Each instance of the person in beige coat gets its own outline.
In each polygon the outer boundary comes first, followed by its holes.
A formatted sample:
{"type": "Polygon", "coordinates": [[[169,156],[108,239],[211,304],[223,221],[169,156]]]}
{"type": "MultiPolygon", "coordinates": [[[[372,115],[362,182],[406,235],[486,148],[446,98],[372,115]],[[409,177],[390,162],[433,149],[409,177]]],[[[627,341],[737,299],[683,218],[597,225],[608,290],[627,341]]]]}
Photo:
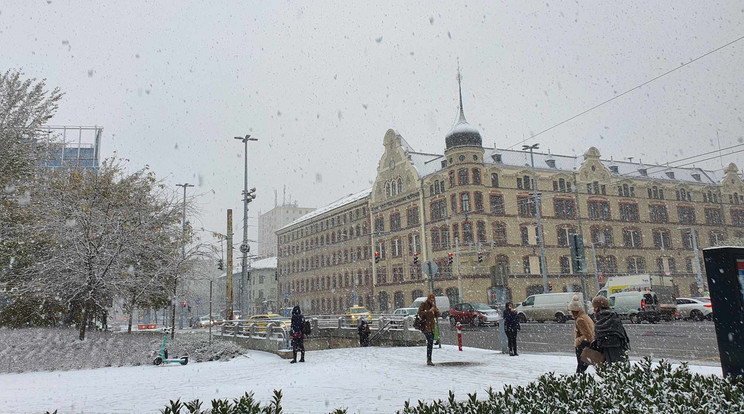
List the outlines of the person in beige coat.
{"type": "Polygon", "coordinates": [[[435,298],[435,294],[429,294],[426,301],[420,305],[418,312],[419,317],[425,321],[423,332],[425,335],[427,343],[427,365],[433,366],[432,357],[432,353],[434,334],[436,322],[436,318],[440,317],[440,312],[436,306],[435,298]]]}
{"type": "Polygon", "coordinates": [[[575,321],[575,326],[574,345],[578,362],[576,373],[582,373],[588,368],[588,364],[584,363],[581,359],[581,353],[594,339],[594,323],[590,317],[584,312],[584,307],[578,295],[574,295],[568,306],[568,309],[571,313],[575,321]]]}

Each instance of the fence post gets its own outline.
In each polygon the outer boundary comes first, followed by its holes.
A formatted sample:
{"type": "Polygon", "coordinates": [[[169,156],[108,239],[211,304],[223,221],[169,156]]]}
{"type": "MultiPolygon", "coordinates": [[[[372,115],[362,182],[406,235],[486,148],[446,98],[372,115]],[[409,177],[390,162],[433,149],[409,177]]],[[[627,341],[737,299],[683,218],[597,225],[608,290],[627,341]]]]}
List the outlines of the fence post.
{"type": "Polygon", "coordinates": [[[342,328],[343,324],[343,319],[344,319],[343,317],[339,317],[337,321],[337,328],[340,329],[342,328]]]}

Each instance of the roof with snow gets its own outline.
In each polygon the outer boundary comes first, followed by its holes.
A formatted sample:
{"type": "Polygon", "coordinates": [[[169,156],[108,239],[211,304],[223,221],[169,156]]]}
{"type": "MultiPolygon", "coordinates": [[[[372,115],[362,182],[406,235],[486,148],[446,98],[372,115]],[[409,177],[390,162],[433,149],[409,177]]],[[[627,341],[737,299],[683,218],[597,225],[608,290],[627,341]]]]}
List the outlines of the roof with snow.
{"type": "Polygon", "coordinates": [[[317,216],[347,205],[370,196],[372,188],[369,188],[354,194],[351,194],[336,201],[326,206],[317,209],[300,217],[294,221],[280,228],[277,232],[288,228],[317,216]]]}
{"type": "Polygon", "coordinates": [[[255,269],[275,269],[277,266],[277,258],[275,255],[274,257],[270,257],[254,261],[250,264],[250,268],[255,269]]]}

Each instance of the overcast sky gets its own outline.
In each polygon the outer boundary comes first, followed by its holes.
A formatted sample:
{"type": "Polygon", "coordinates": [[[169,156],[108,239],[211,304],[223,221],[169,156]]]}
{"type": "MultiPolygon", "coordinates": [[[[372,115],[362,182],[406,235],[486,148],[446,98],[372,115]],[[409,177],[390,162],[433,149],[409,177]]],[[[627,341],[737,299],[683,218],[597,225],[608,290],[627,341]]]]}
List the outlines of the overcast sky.
{"type": "MultiPolygon", "coordinates": [[[[129,158],[132,171],[147,165],[170,184],[194,182],[201,214],[194,226],[225,232],[225,210],[232,207],[239,241],[242,216],[243,144],[232,137],[249,133],[260,140],[249,144],[249,186],[258,188],[249,216],[274,208],[274,190],[281,204],[283,187],[300,206],[319,207],[372,185],[387,128],[396,129],[416,150],[442,153],[445,136],[457,118],[457,58],[462,71],[465,115],[481,131],[485,146],[509,147],[595,105],[744,35],[744,7],[740,1],[604,2],[294,2],[248,1],[233,2],[3,0],[0,4],[0,70],[21,69],[27,77],[46,78],[49,86],[58,86],[66,93],[52,124],[103,125],[102,155],[129,158]]],[[[581,154],[591,145],[599,148],[603,156],[662,163],[708,151],[743,143],[744,39],[530,141],[559,154],[581,154]]],[[[722,158],[744,168],[741,154],[722,158]]],[[[720,169],[718,158],[697,166],[720,169]]]]}

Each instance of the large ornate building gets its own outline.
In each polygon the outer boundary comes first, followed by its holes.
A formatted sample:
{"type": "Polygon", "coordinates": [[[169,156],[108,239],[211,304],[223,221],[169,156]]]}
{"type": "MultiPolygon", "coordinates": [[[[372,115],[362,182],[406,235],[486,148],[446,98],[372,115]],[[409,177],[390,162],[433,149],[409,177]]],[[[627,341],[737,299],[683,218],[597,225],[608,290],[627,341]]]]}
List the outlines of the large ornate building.
{"type": "MultiPolygon", "coordinates": [[[[306,215],[278,230],[278,292],[288,303],[299,304],[313,313],[339,313],[355,302],[381,312],[403,307],[432,289],[421,264],[431,260],[439,270],[432,276],[434,293],[450,296],[451,304],[459,300],[485,302],[508,298],[518,301],[543,290],[530,152],[483,147],[480,132],[466,122],[460,97],[459,120],[445,138],[445,154],[417,152],[394,130],[387,131],[373,187],[306,215]]],[[[586,248],[589,277],[586,284],[587,295],[595,295],[597,283],[612,275],[644,273],[669,275],[682,297],[698,293],[692,236],[694,228],[698,249],[709,247],[730,236],[744,237],[744,181],[733,162],[723,171],[605,160],[594,146],[581,156],[568,156],[534,152],[534,162],[544,238],[546,272],[553,291],[580,291],[580,279],[570,259],[569,234],[582,234],[586,248]]]]}

